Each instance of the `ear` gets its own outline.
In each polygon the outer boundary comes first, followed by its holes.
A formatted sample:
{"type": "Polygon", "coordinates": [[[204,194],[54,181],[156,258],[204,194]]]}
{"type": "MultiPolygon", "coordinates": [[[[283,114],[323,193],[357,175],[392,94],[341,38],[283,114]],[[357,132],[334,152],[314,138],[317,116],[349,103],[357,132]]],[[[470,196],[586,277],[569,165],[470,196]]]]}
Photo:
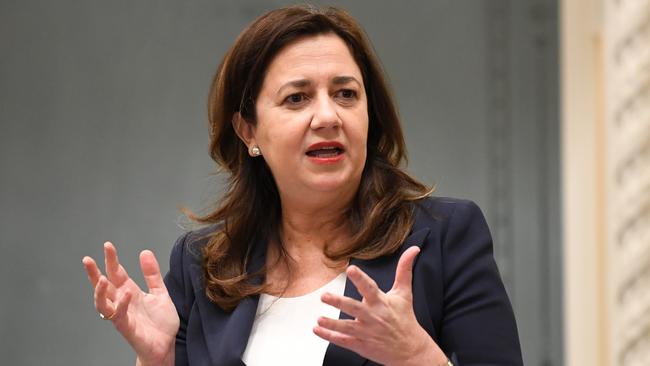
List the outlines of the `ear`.
{"type": "Polygon", "coordinates": [[[254,126],[243,118],[239,112],[233,114],[232,120],[232,124],[235,131],[238,137],[242,140],[249,150],[256,144],[255,135],[255,130],[254,126]]]}

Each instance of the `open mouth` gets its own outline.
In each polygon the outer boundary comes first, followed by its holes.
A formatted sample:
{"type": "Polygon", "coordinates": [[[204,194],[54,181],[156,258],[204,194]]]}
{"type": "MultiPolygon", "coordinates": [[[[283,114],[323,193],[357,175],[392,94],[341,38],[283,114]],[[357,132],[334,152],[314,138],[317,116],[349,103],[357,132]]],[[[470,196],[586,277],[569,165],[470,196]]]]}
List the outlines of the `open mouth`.
{"type": "Polygon", "coordinates": [[[343,149],[338,147],[332,146],[328,146],[330,147],[323,147],[316,149],[307,151],[306,154],[311,157],[320,158],[330,158],[335,157],[343,153],[343,149]]]}

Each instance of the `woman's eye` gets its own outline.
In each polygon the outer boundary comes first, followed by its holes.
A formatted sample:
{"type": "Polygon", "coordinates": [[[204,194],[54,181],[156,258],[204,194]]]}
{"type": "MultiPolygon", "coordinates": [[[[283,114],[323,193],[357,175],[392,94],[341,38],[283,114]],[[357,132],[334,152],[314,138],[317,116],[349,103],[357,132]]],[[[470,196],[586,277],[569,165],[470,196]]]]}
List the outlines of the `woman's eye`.
{"type": "Polygon", "coordinates": [[[306,96],[303,94],[299,93],[295,93],[288,96],[285,100],[287,103],[292,104],[299,104],[305,101],[306,100],[306,96]]]}
{"type": "Polygon", "coordinates": [[[356,98],[357,95],[356,91],[349,89],[343,89],[338,92],[339,96],[344,99],[351,99],[356,98]]]}

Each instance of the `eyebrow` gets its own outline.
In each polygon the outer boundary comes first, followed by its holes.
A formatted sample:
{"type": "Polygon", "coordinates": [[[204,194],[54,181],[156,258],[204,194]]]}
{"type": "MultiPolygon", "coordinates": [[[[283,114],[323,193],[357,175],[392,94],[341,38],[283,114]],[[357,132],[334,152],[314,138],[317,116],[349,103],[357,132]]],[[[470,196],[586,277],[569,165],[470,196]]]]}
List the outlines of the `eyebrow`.
{"type": "Polygon", "coordinates": [[[282,90],[288,87],[303,88],[310,85],[311,83],[312,82],[306,79],[298,79],[300,80],[296,80],[288,82],[284,84],[280,87],[276,93],[276,94],[280,94],[282,90]]]}
{"type": "MultiPolygon", "coordinates": [[[[312,84],[311,80],[305,79],[296,80],[290,81],[284,84],[280,87],[276,93],[280,94],[282,90],[288,87],[303,88],[308,86],[312,84]]],[[[351,82],[354,82],[361,86],[361,84],[355,77],[351,76],[337,76],[332,79],[332,83],[335,85],[342,85],[347,84],[351,82]]]]}
{"type": "Polygon", "coordinates": [[[352,76],[336,76],[338,77],[334,77],[333,82],[336,85],[340,85],[347,84],[351,82],[354,82],[361,86],[361,84],[357,79],[352,76]]]}

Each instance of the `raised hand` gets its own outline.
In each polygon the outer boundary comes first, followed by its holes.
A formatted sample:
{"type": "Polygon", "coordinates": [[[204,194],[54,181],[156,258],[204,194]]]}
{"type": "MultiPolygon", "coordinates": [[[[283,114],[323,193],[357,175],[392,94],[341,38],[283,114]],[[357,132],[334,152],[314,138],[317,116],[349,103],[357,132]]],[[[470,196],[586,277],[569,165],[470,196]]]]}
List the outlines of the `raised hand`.
{"type": "Polygon", "coordinates": [[[102,274],[95,261],[90,257],[84,257],[82,261],[90,282],[94,288],[94,298],[95,306],[103,318],[111,321],[115,327],[130,344],[138,356],[138,364],[143,365],[173,365],[175,337],[179,327],[179,319],[174,304],[169,296],[161,275],[158,263],[152,251],[147,250],[140,252],[140,264],[149,292],[143,292],[139,287],[129,276],[125,269],[119,262],[116,249],[111,243],[107,241],[104,245],[106,276],[102,274]]]}
{"type": "Polygon", "coordinates": [[[402,254],[397,266],[394,284],[391,290],[385,293],[380,290],[375,281],[357,267],[352,265],[347,268],[347,275],[363,297],[362,301],[329,293],[322,294],[321,301],[336,307],[355,319],[333,319],[324,317],[318,318],[318,326],[314,327],[314,333],[324,339],[339,346],[349,349],[377,363],[388,365],[446,365],[447,358],[439,347],[418,323],[413,310],[412,281],[412,269],[414,261],[420,250],[418,247],[411,247],[402,254]]]}

